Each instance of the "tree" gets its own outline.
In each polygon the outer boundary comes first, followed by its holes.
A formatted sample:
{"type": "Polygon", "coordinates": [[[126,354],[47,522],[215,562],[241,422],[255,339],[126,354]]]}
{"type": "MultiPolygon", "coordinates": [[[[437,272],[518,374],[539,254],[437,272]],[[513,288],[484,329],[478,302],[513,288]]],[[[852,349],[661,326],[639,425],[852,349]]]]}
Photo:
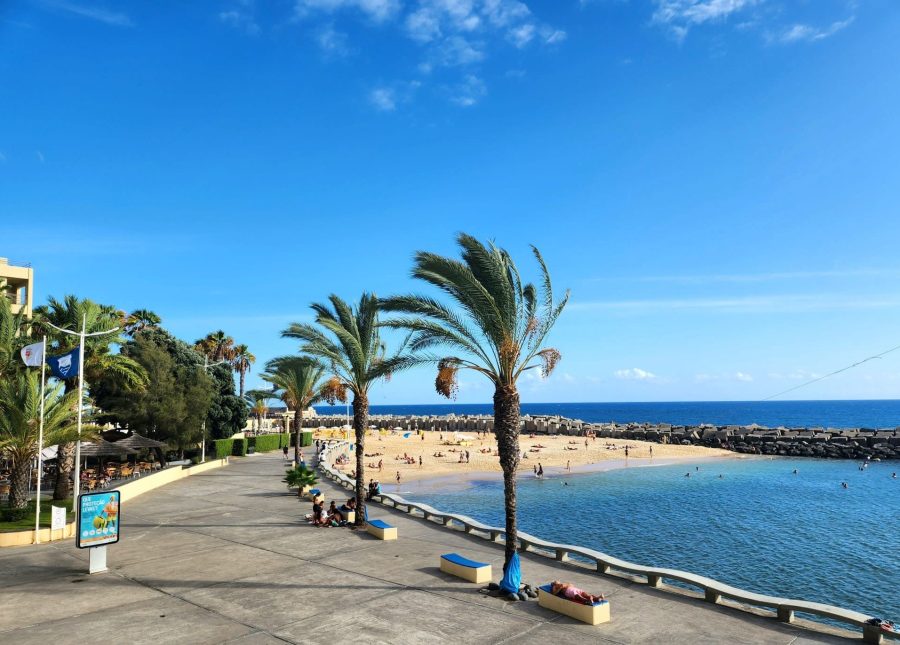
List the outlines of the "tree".
{"type": "Polygon", "coordinates": [[[161,318],[154,312],[146,309],[138,309],[129,314],[126,319],[125,328],[125,333],[133,338],[138,333],[150,328],[155,328],[159,326],[161,322],[161,318]]]}
{"type": "Polygon", "coordinates": [[[240,375],[239,384],[239,396],[243,399],[245,391],[245,376],[257,358],[249,351],[249,347],[245,344],[241,344],[234,347],[231,361],[234,369],[240,375]]]}
{"type": "Polygon", "coordinates": [[[289,409],[294,411],[294,432],[295,436],[294,457],[295,463],[299,463],[303,413],[311,405],[322,398],[324,367],[316,361],[307,357],[290,357],[277,357],[270,361],[261,377],[273,385],[273,392],[269,395],[281,399],[289,409]]]}
{"type": "Polygon", "coordinates": [[[9,374],[24,367],[20,358],[20,351],[23,346],[28,343],[27,332],[30,325],[24,313],[13,314],[9,300],[5,298],[0,289],[0,378],[5,377],[9,374]]]}
{"type": "MultiPolygon", "coordinates": [[[[23,370],[6,375],[0,381],[0,453],[12,462],[8,503],[10,508],[25,508],[28,502],[29,482],[29,467],[38,450],[41,391],[39,370],[23,370]]],[[[44,400],[44,423],[43,438],[45,446],[74,441],[78,435],[75,423],[77,399],[77,393],[62,394],[63,386],[58,384],[46,390],[44,400]]],[[[95,428],[87,425],[83,430],[83,439],[95,436],[95,428]]]]}
{"type": "Polygon", "coordinates": [[[357,525],[363,525],[365,514],[365,494],[364,457],[365,435],[368,424],[369,390],[374,383],[416,363],[416,359],[403,351],[403,347],[395,354],[386,357],[386,347],[380,337],[378,321],[378,299],[374,294],[363,293],[355,309],[336,295],[329,296],[331,306],[313,303],[312,308],[316,315],[315,325],[294,323],[282,332],[282,336],[302,341],[300,352],[319,359],[327,364],[333,375],[323,391],[324,398],[332,403],[338,400],[345,400],[347,389],[353,394],[353,425],[355,433],[356,469],[357,525]]]}
{"type": "Polygon", "coordinates": [[[215,394],[215,385],[196,360],[186,364],[180,364],[165,342],[159,342],[163,335],[142,333],[123,347],[123,352],[141,365],[149,377],[148,385],[139,392],[130,392],[113,378],[102,379],[94,389],[95,400],[103,409],[103,420],[112,421],[168,444],[179,451],[182,457],[185,449],[196,445],[201,438],[201,427],[215,394]]]}
{"type": "Polygon", "coordinates": [[[226,361],[231,361],[234,357],[234,339],[226,335],[223,329],[210,333],[203,338],[196,341],[194,346],[197,351],[208,357],[211,362],[226,361]]]}
{"type": "MultiPolygon", "coordinates": [[[[113,307],[96,303],[88,299],[80,300],[73,295],[67,295],[61,302],[51,297],[46,305],[35,309],[35,323],[48,335],[49,351],[65,352],[75,348],[79,341],[79,336],[61,333],[46,323],[50,323],[56,327],[73,331],[80,331],[85,320],[87,334],[116,328],[123,330],[125,322],[122,313],[113,307]]],[[[85,359],[83,369],[85,382],[88,389],[104,375],[115,374],[125,386],[136,391],[146,384],[146,374],[140,365],[128,357],[112,351],[113,346],[122,344],[125,339],[122,333],[112,333],[86,338],[84,351],[85,359]]],[[[68,442],[60,445],[58,456],[58,471],[54,499],[65,499],[69,496],[70,478],[74,464],[75,444],[68,442]]],[[[77,388],[77,379],[65,380],[65,393],[70,393],[77,388]]]]}
{"type": "Polygon", "coordinates": [[[541,271],[541,287],[522,283],[518,269],[509,254],[492,243],[486,246],[469,235],[461,234],[456,238],[461,251],[461,261],[422,251],[416,253],[412,275],[442,290],[462,312],[455,311],[437,300],[423,295],[396,296],[380,302],[383,310],[406,315],[383,323],[385,327],[405,329],[411,332],[410,347],[415,353],[440,348],[440,356],[428,356],[437,364],[436,391],[447,398],[454,396],[457,390],[457,374],[460,369],[472,370],[486,376],[494,386],[494,432],[497,438],[500,464],[503,472],[506,524],[505,567],[517,550],[516,477],[519,460],[520,399],[516,381],[526,371],[539,368],[544,377],[549,376],[562,356],[558,350],[542,344],[569,300],[568,290],[559,303],[554,302],[551,280],[545,263],[537,248],[531,247],[541,271]]]}
{"type": "Polygon", "coordinates": [[[271,391],[259,390],[249,390],[243,397],[246,403],[249,413],[255,415],[257,422],[257,433],[261,432],[263,420],[268,411],[267,401],[271,398],[275,398],[276,395],[271,391]]]}
{"type": "Polygon", "coordinates": [[[224,364],[209,368],[207,372],[214,383],[215,394],[207,416],[207,430],[212,438],[217,439],[229,438],[244,429],[248,416],[248,412],[245,402],[235,394],[235,385],[232,371],[229,365],[224,364]]]}

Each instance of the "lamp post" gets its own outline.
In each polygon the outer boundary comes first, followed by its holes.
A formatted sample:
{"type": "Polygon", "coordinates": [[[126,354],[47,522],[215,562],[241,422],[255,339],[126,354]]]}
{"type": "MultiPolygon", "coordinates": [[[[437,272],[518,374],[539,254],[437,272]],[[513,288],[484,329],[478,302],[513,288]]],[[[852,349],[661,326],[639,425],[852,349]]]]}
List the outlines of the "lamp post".
{"type": "MultiPolygon", "coordinates": [[[[202,435],[201,458],[201,463],[205,463],[206,433],[206,415],[205,415],[202,422],[202,435]]],[[[211,365],[209,363],[209,357],[204,354],[204,374],[210,368],[226,363],[227,361],[223,360],[211,365]]]]}
{"type": "Polygon", "coordinates": [[[77,416],[77,437],[76,445],[74,486],[73,495],[73,511],[76,510],[77,501],[80,493],[80,441],[82,425],[83,407],[84,372],[85,338],[90,337],[95,337],[118,332],[119,326],[105,331],[86,333],[86,312],[83,316],[81,332],[77,332],[60,328],[48,322],[46,324],[60,332],[69,335],[79,335],[79,367],[78,371],[79,383],[79,390],[77,416]]]}

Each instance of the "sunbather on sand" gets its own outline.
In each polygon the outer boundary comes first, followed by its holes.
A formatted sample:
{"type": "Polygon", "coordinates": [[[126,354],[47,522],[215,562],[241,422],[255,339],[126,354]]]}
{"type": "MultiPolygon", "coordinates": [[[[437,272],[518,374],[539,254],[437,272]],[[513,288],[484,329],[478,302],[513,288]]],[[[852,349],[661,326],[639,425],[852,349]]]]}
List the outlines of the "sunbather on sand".
{"type": "Polygon", "coordinates": [[[603,594],[597,595],[592,595],[578,588],[572,584],[558,581],[551,582],[551,591],[554,595],[587,605],[592,605],[605,599],[603,594]]]}

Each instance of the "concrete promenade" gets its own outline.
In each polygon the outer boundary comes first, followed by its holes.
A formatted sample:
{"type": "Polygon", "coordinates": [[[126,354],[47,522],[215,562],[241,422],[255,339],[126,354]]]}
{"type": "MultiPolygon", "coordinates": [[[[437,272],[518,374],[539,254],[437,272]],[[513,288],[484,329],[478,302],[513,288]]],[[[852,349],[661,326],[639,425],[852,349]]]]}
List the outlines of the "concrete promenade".
{"type": "MultiPolygon", "coordinates": [[[[503,547],[374,505],[369,514],[398,526],[400,539],[383,543],[364,533],[343,528],[315,529],[302,520],[312,504],[298,501],[281,483],[284,467],[281,456],[268,454],[233,460],[230,466],[181,480],[126,503],[122,512],[122,541],[108,548],[110,573],[87,576],[87,552],[76,550],[73,540],[45,545],[0,550],[0,642],[7,644],[81,643],[98,640],[117,643],[418,643],[582,643],[588,640],[612,643],[740,643],[792,645],[849,642],[836,633],[825,634],[661,591],[529,554],[523,556],[524,580],[535,584],[561,578],[610,598],[613,622],[593,628],[540,608],[536,601],[511,603],[477,593],[478,586],[447,576],[438,570],[438,556],[451,550],[493,564],[496,581],[502,566],[503,547]]],[[[320,486],[328,499],[344,499],[348,493],[324,479],[320,486]]]]}

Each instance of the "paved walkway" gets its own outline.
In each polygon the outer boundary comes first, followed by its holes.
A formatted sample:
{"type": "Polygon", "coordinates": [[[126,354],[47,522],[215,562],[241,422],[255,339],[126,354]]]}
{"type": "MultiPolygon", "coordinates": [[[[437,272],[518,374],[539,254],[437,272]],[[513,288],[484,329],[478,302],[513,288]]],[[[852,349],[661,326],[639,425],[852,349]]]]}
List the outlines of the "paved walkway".
{"type": "MultiPolygon", "coordinates": [[[[315,529],[300,519],[312,506],[287,493],[280,481],[284,467],[280,456],[259,455],[233,461],[233,465],[179,481],[128,502],[122,512],[122,541],[107,550],[111,572],[87,576],[86,552],[75,549],[73,541],[0,550],[0,642],[12,644],[81,643],[88,641],[150,643],[398,643],[582,643],[588,640],[612,643],[737,643],[770,644],[841,643],[845,640],[617,579],[592,573],[529,554],[522,557],[525,580],[535,583],[564,578],[611,599],[613,621],[594,628],[541,609],[535,601],[512,603],[478,594],[477,586],[442,574],[437,568],[439,555],[453,550],[493,564],[496,580],[502,565],[502,547],[390,510],[372,507],[369,516],[382,517],[399,527],[400,540],[386,543],[350,529],[315,529]]],[[[343,499],[347,494],[327,480],[321,484],[328,498],[343,499]]]]}

